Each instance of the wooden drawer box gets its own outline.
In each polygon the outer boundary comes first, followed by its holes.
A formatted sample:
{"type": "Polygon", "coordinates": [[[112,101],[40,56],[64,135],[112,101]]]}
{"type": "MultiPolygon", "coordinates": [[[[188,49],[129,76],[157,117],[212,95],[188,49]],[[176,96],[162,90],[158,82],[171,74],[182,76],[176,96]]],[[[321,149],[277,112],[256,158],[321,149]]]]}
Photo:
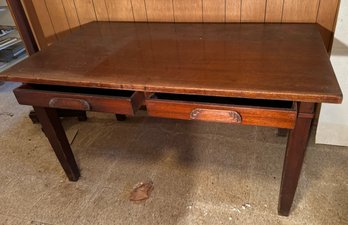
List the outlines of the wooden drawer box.
{"type": "Polygon", "coordinates": [[[136,111],[144,102],[144,93],[131,91],[119,90],[112,90],[88,88],[81,88],[46,85],[32,85],[26,84],[14,90],[14,93],[17,99],[20,104],[54,108],[78,110],[91,111],[109,112],[109,113],[133,115],[136,111]]]}
{"type": "Polygon", "coordinates": [[[213,121],[217,122],[242,124],[249,125],[268,126],[291,129],[294,128],[297,115],[297,103],[286,101],[259,100],[251,99],[229,98],[221,97],[211,97],[192,95],[166,94],[157,93],[148,96],[146,100],[147,111],[150,116],[167,118],[171,118],[189,120],[194,120],[213,121]]]}

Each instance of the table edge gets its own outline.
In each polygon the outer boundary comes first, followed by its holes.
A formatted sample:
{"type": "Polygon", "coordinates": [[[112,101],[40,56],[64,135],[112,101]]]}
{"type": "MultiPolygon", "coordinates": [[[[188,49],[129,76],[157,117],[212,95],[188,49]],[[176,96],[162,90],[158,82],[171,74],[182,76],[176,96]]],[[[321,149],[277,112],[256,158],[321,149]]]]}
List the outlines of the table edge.
{"type": "Polygon", "coordinates": [[[273,100],[296,101],[300,102],[323,103],[341,104],[343,100],[343,96],[342,92],[326,94],[315,93],[307,94],[309,93],[276,92],[277,93],[258,90],[251,90],[253,91],[243,90],[206,89],[200,88],[183,88],[163,86],[157,86],[149,85],[145,87],[131,84],[105,84],[89,82],[80,82],[80,83],[56,80],[42,80],[38,79],[10,77],[3,74],[0,76],[0,80],[11,82],[17,82],[44,85],[54,85],[72,87],[94,88],[109,89],[124,90],[148,92],[173,93],[178,94],[190,94],[212,96],[244,98],[264,99],[273,100]]]}

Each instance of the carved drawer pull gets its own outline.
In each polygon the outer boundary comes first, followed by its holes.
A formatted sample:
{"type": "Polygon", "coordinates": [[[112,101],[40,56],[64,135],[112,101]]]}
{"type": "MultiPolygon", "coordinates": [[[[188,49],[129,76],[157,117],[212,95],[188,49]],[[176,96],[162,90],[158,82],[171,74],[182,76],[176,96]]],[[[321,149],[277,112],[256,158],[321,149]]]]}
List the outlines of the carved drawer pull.
{"type": "Polygon", "coordinates": [[[237,112],[236,111],[224,110],[205,109],[201,109],[197,108],[192,111],[190,115],[190,119],[195,120],[201,120],[212,121],[230,123],[241,123],[242,119],[241,115],[237,112]]]}
{"type": "Polygon", "coordinates": [[[49,107],[54,108],[72,109],[79,110],[83,110],[87,111],[91,110],[90,104],[85,100],[81,99],[67,98],[52,98],[49,102],[49,107]]]}

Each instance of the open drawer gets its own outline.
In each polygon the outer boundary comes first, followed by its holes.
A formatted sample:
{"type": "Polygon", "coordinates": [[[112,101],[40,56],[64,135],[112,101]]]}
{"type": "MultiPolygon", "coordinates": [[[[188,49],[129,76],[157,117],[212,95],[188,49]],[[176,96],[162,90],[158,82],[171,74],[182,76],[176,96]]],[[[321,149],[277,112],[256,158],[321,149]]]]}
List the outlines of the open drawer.
{"type": "Polygon", "coordinates": [[[168,118],[191,120],[213,121],[218,122],[249,125],[267,126],[292,129],[295,124],[297,116],[297,104],[290,101],[284,101],[264,100],[235,98],[217,97],[190,95],[173,94],[155,93],[148,96],[146,100],[147,111],[150,116],[168,118]]]}
{"type": "Polygon", "coordinates": [[[121,114],[134,115],[135,111],[139,109],[144,102],[145,98],[143,92],[138,92],[123,90],[95,89],[97,88],[81,88],[61,86],[45,85],[33,85],[25,84],[14,90],[14,93],[17,99],[20,104],[54,108],[77,110],[107,112],[121,114]]]}

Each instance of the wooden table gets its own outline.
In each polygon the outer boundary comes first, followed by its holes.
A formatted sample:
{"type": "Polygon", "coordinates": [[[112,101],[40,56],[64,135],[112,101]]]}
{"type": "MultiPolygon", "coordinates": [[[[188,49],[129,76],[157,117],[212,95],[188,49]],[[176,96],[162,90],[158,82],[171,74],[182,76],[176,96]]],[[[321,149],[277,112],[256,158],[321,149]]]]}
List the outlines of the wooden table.
{"type": "Polygon", "coordinates": [[[33,106],[45,132],[69,180],[77,181],[80,175],[79,170],[57,114],[57,109],[64,109],[106,112],[124,115],[133,115],[142,105],[146,105],[149,116],[179,119],[211,121],[226,123],[276,127],[290,130],[284,163],[278,210],[280,215],[289,215],[300,173],[316,102],[341,103],[342,94],[317,27],[313,24],[207,24],[123,23],[95,22],[83,26],[69,35],[63,40],[34,55],[0,75],[0,80],[24,82],[25,84],[14,91],[19,103],[33,106]]]}

